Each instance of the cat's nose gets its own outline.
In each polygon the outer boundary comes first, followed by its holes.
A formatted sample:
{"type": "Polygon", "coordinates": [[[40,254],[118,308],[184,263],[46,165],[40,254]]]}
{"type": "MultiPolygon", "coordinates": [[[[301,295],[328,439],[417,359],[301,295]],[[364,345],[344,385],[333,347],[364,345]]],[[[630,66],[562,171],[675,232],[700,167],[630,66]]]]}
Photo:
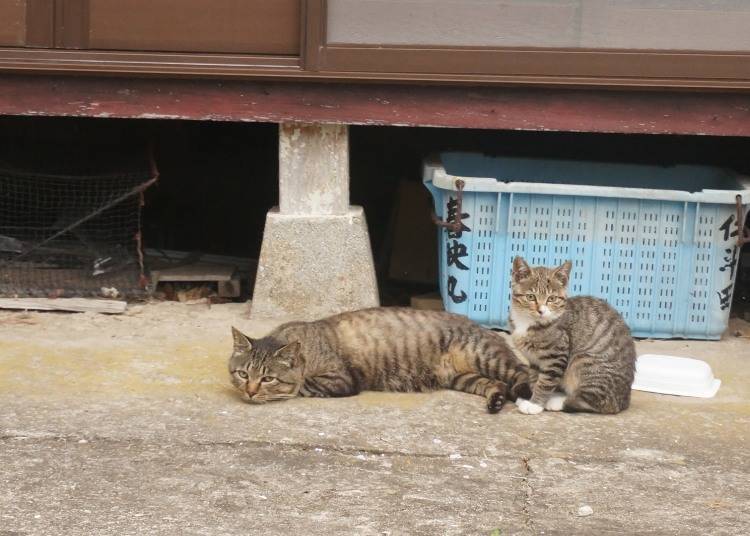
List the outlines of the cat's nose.
{"type": "Polygon", "coordinates": [[[248,382],[248,383],[245,390],[248,395],[252,397],[253,396],[258,393],[260,383],[254,383],[252,384],[248,382]]]}

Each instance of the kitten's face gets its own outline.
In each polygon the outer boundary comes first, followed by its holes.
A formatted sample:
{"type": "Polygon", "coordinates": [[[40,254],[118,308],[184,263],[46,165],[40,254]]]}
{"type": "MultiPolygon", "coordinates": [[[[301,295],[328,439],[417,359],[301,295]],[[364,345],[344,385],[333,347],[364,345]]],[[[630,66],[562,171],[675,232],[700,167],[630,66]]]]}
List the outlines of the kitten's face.
{"type": "Polygon", "coordinates": [[[551,323],[563,314],[566,306],[567,290],[571,267],[571,262],[567,261],[557,268],[531,267],[520,257],[516,257],[513,262],[512,283],[512,304],[514,316],[522,315],[533,323],[551,323]]]}
{"type": "Polygon", "coordinates": [[[296,397],[303,382],[304,361],[300,353],[300,342],[295,342],[285,345],[268,338],[256,340],[251,339],[232,327],[234,340],[234,350],[229,362],[229,371],[232,383],[241,393],[243,400],[259,404],[296,397]]]}

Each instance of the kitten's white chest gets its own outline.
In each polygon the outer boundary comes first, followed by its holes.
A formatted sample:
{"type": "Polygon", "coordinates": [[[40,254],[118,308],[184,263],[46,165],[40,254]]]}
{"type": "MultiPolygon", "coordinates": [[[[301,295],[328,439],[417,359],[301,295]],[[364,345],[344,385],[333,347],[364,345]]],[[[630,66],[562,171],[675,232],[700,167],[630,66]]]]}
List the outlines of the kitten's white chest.
{"type": "Polygon", "coordinates": [[[513,346],[518,352],[519,356],[529,365],[536,361],[535,357],[532,352],[528,352],[528,346],[526,342],[529,328],[532,324],[531,320],[524,316],[520,315],[513,315],[511,312],[511,318],[513,325],[513,330],[511,333],[511,339],[513,346]]]}
{"type": "Polygon", "coordinates": [[[518,317],[511,316],[511,321],[512,319],[514,330],[513,328],[512,334],[513,338],[520,337],[525,337],[529,328],[532,324],[529,318],[523,317],[518,317]]]}

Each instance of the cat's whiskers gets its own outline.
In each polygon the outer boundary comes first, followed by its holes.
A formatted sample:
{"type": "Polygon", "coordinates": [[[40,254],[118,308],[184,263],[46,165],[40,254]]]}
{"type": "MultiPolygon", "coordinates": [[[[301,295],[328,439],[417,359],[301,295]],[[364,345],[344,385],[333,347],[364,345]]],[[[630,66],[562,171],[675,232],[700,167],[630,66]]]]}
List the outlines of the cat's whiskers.
{"type": "Polygon", "coordinates": [[[278,393],[279,394],[266,395],[268,396],[264,399],[270,402],[271,401],[285,400],[287,399],[294,398],[298,395],[294,394],[290,394],[278,393]]]}
{"type": "Polygon", "coordinates": [[[279,401],[297,397],[297,394],[273,393],[267,394],[257,394],[247,399],[249,402],[257,404],[264,404],[268,402],[279,401]]]}

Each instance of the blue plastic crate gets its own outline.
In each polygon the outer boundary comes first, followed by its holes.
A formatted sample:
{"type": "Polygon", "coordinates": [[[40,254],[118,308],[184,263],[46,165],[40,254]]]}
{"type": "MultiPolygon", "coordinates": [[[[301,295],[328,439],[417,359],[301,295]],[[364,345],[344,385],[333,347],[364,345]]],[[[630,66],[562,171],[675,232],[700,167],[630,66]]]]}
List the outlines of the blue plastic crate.
{"type": "Polygon", "coordinates": [[[555,160],[488,157],[472,153],[442,153],[439,161],[425,164],[423,181],[434,197],[437,216],[451,220],[455,217],[456,179],[464,180],[462,231],[438,230],[440,289],[445,308],[487,326],[507,329],[509,319],[511,266],[514,255],[524,256],[531,265],[557,266],[567,259],[574,261],[569,293],[591,295],[605,299],[623,315],[635,337],[718,339],[727,327],[739,253],[736,196],[744,208],[750,203],[750,181],[723,169],[700,166],[663,167],[629,164],[555,160]]]}

